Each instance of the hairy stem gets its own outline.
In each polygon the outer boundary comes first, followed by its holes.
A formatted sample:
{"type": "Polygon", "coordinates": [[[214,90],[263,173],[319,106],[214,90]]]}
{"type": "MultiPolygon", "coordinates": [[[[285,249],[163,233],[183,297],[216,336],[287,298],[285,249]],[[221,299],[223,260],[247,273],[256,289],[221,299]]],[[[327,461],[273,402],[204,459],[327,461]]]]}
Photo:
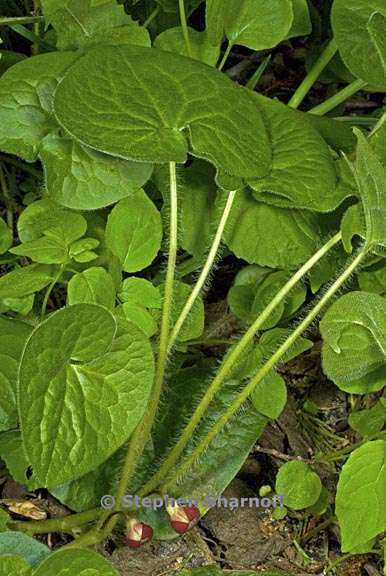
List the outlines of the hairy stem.
{"type": "Polygon", "coordinates": [[[155,419],[162,390],[167,360],[173,295],[177,248],[177,235],[178,215],[176,169],[176,164],[172,161],[169,165],[170,179],[170,231],[168,261],[165,286],[161,324],[159,348],[154,382],[151,396],[145,416],[134,432],[130,440],[128,449],[122,470],[116,497],[116,510],[120,510],[122,506],[122,500],[129,482],[135,471],[149,437],[155,419]]]}
{"type": "Polygon", "coordinates": [[[346,269],[329,288],[324,295],[304,319],[286,340],[248,383],[239,395],[216,422],[208,433],[179,467],[172,476],[162,487],[162,492],[166,491],[175,485],[176,481],[188,471],[197,461],[213,440],[223,429],[228,422],[235,414],[263,379],[282,358],[295,342],[311,324],[319,314],[324,307],[351,275],[360,264],[366,255],[367,250],[363,249],[353,260],[346,269]]]}
{"type": "Polygon", "coordinates": [[[228,44],[224,54],[218,66],[218,70],[221,71],[223,68],[228,58],[233,47],[233,44],[229,41],[228,40],[228,44]]]}
{"type": "Polygon", "coordinates": [[[168,347],[168,351],[171,351],[177,339],[181,329],[203,287],[209,275],[214,263],[221,241],[223,234],[237,191],[232,191],[229,194],[215,237],[204,266],[200,275],[172,330],[169,341],[168,347]]]}
{"type": "Polygon", "coordinates": [[[189,441],[195,429],[218,391],[224,383],[232,369],[243,354],[261,326],[269,317],[273,311],[285,298],[291,290],[314,265],[332,248],[341,240],[341,234],[339,233],[332,238],[306,262],[282,288],[250,327],[224,361],[218,372],[182,433],[180,438],[173,448],[156,473],[145,485],[141,490],[139,494],[147,494],[154,490],[173,468],[189,441]]]}
{"type": "Polygon", "coordinates": [[[185,4],[184,0],[179,0],[179,4],[180,20],[182,28],[184,38],[187,51],[189,57],[192,58],[193,56],[190,40],[189,31],[187,21],[185,8],[185,4]]]}
{"type": "Polygon", "coordinates": [[[356,93],[367,86],[367,84],[364,80],[357,79],[340,91],[324,102],[315,107],[308,111],[308,113],[319,115],[323,115],[333,110],[342,103],[344,102],[356,93]]]}
{"type": "Polygon", "coordinates": [[[287,105],[292,108],[297,109],[321,74],[324,69],[338,51],[338,46],[333,38],[328,44],[303,81],[299,86],[287,105]]]}
{"type": "Polygon", "coordinates": [[[56,532],[62,532],[71,533],[74,529],[94,521],[100,516],[103,511],[99,508],[76,514],[72,514],[61,518],[23,522],[19,521],[11,521],[7,523],[8,528],[12,530],[25,532],[31,534],[40,534],[56,532]]]}

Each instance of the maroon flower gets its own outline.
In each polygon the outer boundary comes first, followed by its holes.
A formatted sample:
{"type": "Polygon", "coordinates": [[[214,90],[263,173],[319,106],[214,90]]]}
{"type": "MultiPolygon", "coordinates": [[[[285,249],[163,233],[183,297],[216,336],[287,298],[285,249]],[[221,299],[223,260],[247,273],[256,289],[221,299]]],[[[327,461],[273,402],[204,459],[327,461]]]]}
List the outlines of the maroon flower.
{"type": "Polygon", "coordinates": [[[168,507],[168,511],[170,519],[170,523],[173,529],[179,534],[183,534],[190,530],[194,526],[196,525],[200,518],[200,513],[197,507],[193,506],[175,506],[173,507],[168,507]]]}
{"type": "Polygon", "coordinates": [[[137,548],[151,541],[153,537],[153,531],[152,527],[139,521],[135,519],[130,519],[128,522],[128,529],[126,537],[126,543],[129,547],[133,548],[137,548]]]}

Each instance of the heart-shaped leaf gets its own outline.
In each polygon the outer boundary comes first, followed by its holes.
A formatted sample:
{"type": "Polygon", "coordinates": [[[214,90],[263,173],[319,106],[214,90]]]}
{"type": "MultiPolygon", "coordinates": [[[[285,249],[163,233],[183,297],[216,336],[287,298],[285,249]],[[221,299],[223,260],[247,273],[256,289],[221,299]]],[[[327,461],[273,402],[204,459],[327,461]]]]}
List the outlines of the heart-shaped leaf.
{"type": "Polygon", "coordinates": [[[342,552],[349,552],[358,546],[367,542],[372,538],[383,532],[386,528],[386,440],[377,440],[372,442],[368,442],[352,452],[348,460],[343,467],[337,487],[336,504],[336,511],[342,535],[342,552]]]}
{"type": "Polygon", "coordinates": [[[153,376],[153,359],[151,347],[145,336],[132,325],[122,322],[117,327],[113,316],[106,309],[94,304],[79,304],[55,312],[34,330],[26,345],[21,361],[19,376],[19,396],[21,427],[25,451],[37,478],[46,486],[54,486],[84,475],[104,461],[127,440],[143,414],[151,388],[153,376]]]}
{"type": "Polygon", "coordinates": [[[75,49],[100,43],[112,45],[131,44],[150,46],[150,37],[146,28],[140,26],[126,14],[123,6],[119,6],[114,0],[42,0],[41,4],[46,21],[54,27],[57,37],[57,47],[62,50],[75,49]]]}
{"type": "Polygon", "coordinates": [[[262,176],[269,170],[270,152],[265,129],[258,107],[253,103],[247,90],[237,85],[218,71],[192,59],[158,50],[132,46],[117,48],[103,48],[92,50],[75,64],[57,89],[55,99],[55,111],[58,121],[70,134],[81,142],[98,150],[127,159],[160,163],[172,161],[182,162],[186,160],[190,141],[190,150],[193,155],[206,158],[220,170],[235,176],[245,177],[262,176]],[[107,60],[109,64],[108,70],[105,65],[107,60]]]}
{"type": "Polygon", "coordinates": [[[221,42],[223,31],[231,44],[238,44],[256,50],[272,48],[278,44],[288,36],[294,17],[292,4],[291,0],[272,0],[268,3],[263,0],[208,0],[206,16],[207,26],[211,38],[215,45],[221,42]]]}
{"type": "Polygon", "coordinates": [[[149,179],[152,169],[152,164],[133,162],[111,157],[86,147],[69,138],[50,133],[42,141],[40,152],[40,157],[44,165],[46,185],[50,197],[63,206],[77,210],[94,210],[104,207],[133,194],[149,179]]]}
{"type": "MultiPolygon", "coordinates": [[[[49,556],[51,552],[49,548],[45,545],[31,537],[21,532],[8,531],[0,534],[0,556],[7,555],[18,556],[22,558],[32,566],[36,566],[38,564],[48,556],[49,556]]],[[[13,572],[11,572],[12,576],[13,576],[13,572]]]]}
{"type": "Polygon", "coordinates": [[[10,576],[8,575],[17,576],[31,576],[32,572],[32,568],[23,558],[15,556],[10,555],[8,556],[0,556],[0,576],[10,576]]]}
{"type": "Polygon", "coordinates": [[[376,294],[361,292],[352,292],[342,297],[331,306],[320,323],[320,328],[324,342],[323,347],[323,366],[326,373],[335,383],[342,390],[355,394],[363,394],[380,390],[386,383],[386,299],[376,294]]]}
{"type": "Polygon", "coordinates": [[[320,236],[320,226],[318,217],[309,211],[289,210],[255,201],[250,190],[244,190],[237,193],[224,236],[227,244],[234,254],[250,263],[254,263],[274,268],[291,269],[306,261],[316,251],[320,236]]]}
{"type": "Polygon", "coordinates": [[[0,431],[4,431],[17,427],[18,418],[16,400],[17,375],[19,362],[26,341],[32,329],[29,325],[14,319],[6,318],[0,316],[0,431]]]}
{"type": "Polygon", "coordinates": [[[113,565],[100,555],[93,551],[79,548],[73,548],[60,550],[54,553],[48,558],[34,571],[33,576],[69,576],[90,576],[94,575],[103,576],[119,576],[118,572],[113,565]]]}
{"type": "Polygon", "coordinates": [[[335,38],[345,64],[354,75],[366,81],[373,86],[381,90],[386,90],[386,42],[385,38],[386,20],[386,5],[384,0],[334,0],[332,12],[332,24],[335,38]]]}
{"type": "Polygon", "coordinates": [[[377,155],[371,147],[363,134],[357,129],[355,130],[358,139],[357,156],[355,167],[355,175],[363,206],[366,224],[366,244],[369,249],[379,246],[383,249],[386,245],[386,170],[382,165],[377,155]]]}
{"type": "Polygon", "coordinates": [[[253,95],[265,116],[271,141],[273,156],[271,168],[268,174],[262,178],[251,180],[248,183],[255,192],[256,199],[275,205],[292,208],[304,208],[319,212],[328,212],[333,210],[343,201],[347,194],[343,188],[337,186],[337,176],[333,160],[327,145],[319,134],[301,114],[288,108],[281,103],[273,101],[258,94],[253,95]]]}
{"type": "Polygon", "coordinates": [[[51,117],[53,93],[58,80],[68,66],[76,59],[76,55],[70,52],[62,53],[53,52],[26,59],[9,69],[0,79],[0,149],[8,153],[15,154],[30,162],[37,160],[41,141],[51,130],[58,128],[55,120],[51,117]]]}
{"type": "Polygon", "coordinates": [[[120,201],[112,210],[108,218],[106,229],[106,243],[109,248],[119,259],[123,269],[128,272],[135,272],[147,267],[153,261],[161,247],[162,235],[162,223],[160,214],[156,207],[143,190],[139,190],[134,196],[120,201]]]}
{"type": "Polygon", "coordinates": [[[70,280],[67,287],[68,303],[71,305],[82,303],[94,303],[105,307],[113,311],[115,304],[115,300],[116,294],[114,282],[112,277],[103,267],[91,267],[74,275],[70,280]]]}

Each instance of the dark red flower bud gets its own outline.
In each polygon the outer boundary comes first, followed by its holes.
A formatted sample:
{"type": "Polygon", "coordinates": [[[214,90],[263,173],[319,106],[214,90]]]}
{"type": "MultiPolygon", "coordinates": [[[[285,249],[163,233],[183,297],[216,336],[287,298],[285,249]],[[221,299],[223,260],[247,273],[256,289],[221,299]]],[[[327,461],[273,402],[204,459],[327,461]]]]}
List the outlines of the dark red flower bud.
{"type": "Polygon", "coordinates": [[[152,527],[139,521],[135,519],[130,519],[128,523],[128,529],[126,537],[126,543],[129,547],[133,548],[137,548],[151,541],[153,537],[153,531],[152,527]]]}
{"type": "Polygon", "coordinates": [[[197,524],[200,518],[200,513],[198,508],[194,506],[171,506],[167,509],[170,519],[170,523],[172,527],[176,532],[180,534],[184,534],[197,524]]]}

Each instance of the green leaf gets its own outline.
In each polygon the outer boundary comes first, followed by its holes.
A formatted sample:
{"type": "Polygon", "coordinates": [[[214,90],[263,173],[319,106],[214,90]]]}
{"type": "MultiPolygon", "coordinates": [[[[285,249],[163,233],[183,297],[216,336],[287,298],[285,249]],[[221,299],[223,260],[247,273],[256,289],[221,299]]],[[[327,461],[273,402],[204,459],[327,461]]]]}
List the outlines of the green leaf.
{"type": "MultiPolygon", "coordinates": [[[[177,0],[156,0],[157,4],[159,4],[165,12],[173,12],[178,13],[179,9],[177,0]]],[[[198,6],[203,0],[185,0],[185,8],[187,15],[190,15],[198,6]]]]}
{"type": "Polygon", "coordinates": [[[162,234],[162,223],[160,214],[156,207],[142,189],[133,196],[120,201],[112,210],[109,215],[106,228],[106,242],[111,252],[119,258],[123,269],[128,272],[136,272],[149,266],[156,257],[161,246],[162,234]]]}
{"type": "MultiPolygon", "coordinates": [[[[245,406],[241,415],[232,419],[222,433],[215,438],[201,458],[199,463],[169,493],[174,497],[190,497],[219,496],[238,472],[256,441],[266,427],[267,419],[256,411],[249,401],[245,406]]],[[[204,363],[193,368],[184,368],[174,373],[164,394],[161,411],[154,435],[156,453],[161,457],[164,452],[169,450],[170,444],[185,424],[194,409],[200,397],[206,390],[213,373],[213,364],[204,363]],[[174,408],[178,405],[178,411],[174,408]]],[[[224,386],[214,400],[187,448],[188,454],[225,411],[240,391],[240,383],[236,380],[230,380],[224,386]]]]}
{"type": "Polygon", "coordinates": [[[67,507],[76,512],[80,512],[101,506],[101,497],[107,494],[112,494],[116,489],[117,483],[122,465],[123,459],[127,452],[127,445],[125,444],[105,462],[94,470],[82,477],[49,490],[51,494],[67,507]]]}
{"type": "Polygon", "coordinates": [[[154,286],[151,282],[143,278],[131,277],[124,280],[119,295],[121,301],[140,305],[147,308],[161,309],[162,305],[162,297],[159,288],[154,286]]]}
{"type": "Polygon", "coordinates": [[[62,240],[68,245],[80,238],[86,233],[87,227],[87,221],[82,215],[63,208],[48,198],[45,198],[34,202],[25,208],[18,219],[17,226],[19,238],[24,243],[39,239],[44,234],[51,238],[62,240]]]}
{"type": "Polygon", "coordinates": [[[206,163],[199,161],[195,161],[178,176],[180,200],[180,216],[181,220],[180,229],[181,227],[179,240],[182,247],[196,258],[201,258],[208,252],[213,234],[213,223],[217,223],[216,212],[216,206],[217,188],[214,178],[214,172],[212,166],[206,163]]]}
{"type": "Polygon", "coordinates": [[[209,41],[213,46],[217,46],[221,45],[224,35],[224,24],[228,7],[228,3],[223,0],[206,0],[206,28],[209,41]]]}
{"type": "Polygon", "coordinates": [[[334,34],[340,53],[345,64],[353,74],[380,90],[386,91],[386,45],[384,32],[386,25],[386,7],[383,0],[334,0],[332,12],[332,23],[334,34]]]}
{"type": "Polygon", "coordinates": [[[16,401],[16,394],[18,367],[24,346],[27,339],[32,330],[32,327],[15,319],[10,319],[0,316],[0,431],[8,430],[17,426],[18,417],[16,401]]]}
{"type": "Polygon", "coordinates": [[[0,78],[0,149],[5,152],[17,155],[30,162],[36,161],[42,139],[53,129],[57,129],[57,125],[52,116],[52,106],[53,94],[58,80],[67,68],[72,64],[76,57],[75,53],[58,53],[54,52],[26,59],[12,67],[0,78]]]}
{"type": "Polygon", "coordinates": [[[13,235],[11,230],[6,223],[1,217],[0,220],[0,254],[3,254],[8,251],[8,250],[12,245],[13,239],[13,235]]]}
{"type": "Polygon", "coordinates": [[[115,158],[91,149],[76,142],[69,138],[50,133],[43,139],[40,151],[40,157],[43,163],[47,190],[51,198],[63,206],[77,210],[94,210],[107,206],[133,194],[149,179],[152,169],[152,165],[115,158]]]}
{"type": "Polygon", "coordinates": [[[365,215],[366,227],[366,244],[368,248],[373,248],[379,246],[386,248],[386,170],[381,164],[376,154],[372,149],[364,135],[356,128],[355,133],[358,139],[357,156],[355,167],[355,173],[356,179],[363,205],[365,215]]]}
{"type": "Polygon", "coordinates": [[[10,252],[17,255],[30,258],[32,261],[43,264],[61,264],[66,262],[68,258],[68,249],[63,239],[57,238],[51,238],[44,236],[44,237],[28,242],[23,243],[16,247],[10,249],[10,252]]]}
{"type": "Polygon", "coordinates": [[[22,558],[15,556],[10,555],[8,556],[0,556],[0,576],[30,576],[32,572],[31,566],[22,558]]]}
{"type": "Polygon", "coordinates": [[[358,236],[361,238],[365,238],[366,234],[366,227],[363,210],[361,205],[356,204],[349,207],[346,211],[342,219],[341,223],[342,243],[345,250],[348,254],[351,254],[353,250],[353,237],[358,236]]]}
{"type": "MultiPolygon", "coordinates": [[[[204,330],[205,313],[203,301],[201,297],[196,299],[190,313],[180,331],[178,337],[178,342],[185,342],[201,336],[204,330]]],[[[189,285],[182,282],[177,281],[174,285],[172,320],[173,324],[176,322],[192,290],[192,286],[189,285]]]]}
{"type": "Polygon", "coordinates": [[[25,455],[21,435],[19,430],[11,430],[0,434],[0,457],[5,463],[9,472],[14,480],[18,483],[32,490],[41,487],[40,483],[34,478],[36,477],[30,475],[31,471],[30,464],[25,455]]]}
{"type": "Polygon", "coordinates": [[[219,11],[220,0],[208,0],[207,5],[206,20],[211,40],[215,45],[220,42],[224,30],[229,43],[245,46],[254,50],[272,49],[289,35],[294,16],[291,0],[272,0],[269,4],[261,0],[221,0],[222,6],[219,11]]]}
{"type": "Polygon", "coordinates": [[[0,298],[20,298],[34,293],[46,287],[52,281],[52,271],[51,266],[34,264],[29,266],[21,268],[17,268],[6,274],[0,278],[0,298]]]}
{"type": "Polygon", "coordinates": [[[0,557],[6,555],[19,556],[25,559],[25,561],[34,567],[51,554],[50,550],[47,546],[27,535],[21,532],[8,531],[0,534],[0,557]]]}
{"type": "Polygon", "coordinates": [[[96,49],[82,58],[72,67],[56,91],[55,111],[58,121],[72,136],[91,147],[116,156],[133,160],[162,163],[171,161],[182,162],[186,160],[190,141],[190,150],[193,155],[209,160],[220,170],[235,176],[246,177],[263,176],[269,167],[270,151],[262,119],[247,90],[235,84],[220,72],[192,59],[160,50],[129,46],[124,47],[96,49]],[[109,73],[106,72],[105,62],[109,61],[109,73]]]}
{"type": "MultiPolygon", "coordinates": [[[[291,273],[283,271],[267,272],[260,275],[254,283],[240,284],[240,275],[235,284],[228,293],[228,301],[232,312],[238,317],[250,325],[265,308],[277,293],[291,277],[291,273]]],[[[304,301],[306,297],[306,287],[299,283],[291,292],[286,301],[279,304],[275,309],[267,320],[261,325],[261,329],[265,330],[273,327],[282,319],[283,315],[290,315],[297,310],[304,301]]]]}
{"type": "Polygon", "coordinates": [[[57,45],[60,50],[76,49],[82,47],[89,47],[101,43],[109,45],[132,44],[137,44],[150,47],[150,37],[146,28],[139,26],[125,13],[123,6],[118,6],[115,0],[42,0],[41,4],[46,21],[54,27],[57,35],[57,45]]]}
{"type": "Polygon", "coordinates": [[[363,394],[380,390],[386,383],[386,300],[379,295],[363,292],[352,292],[341,297],[330,307],[320,323],[320,328],[323,339],[323,367],[326,374],[340,389],[353,394],[363,394]]]}
{"type": "Polygon", "coordinates": [[[386,420],[386,406],[385,408],[380,401],[376,405],[370,408],[350,413],[348,420],[350,427],[354,430],[360,433],[363,437],[374,435],[381,431],[384,427],[386,420]]]}
{"type": "Polygon", "coordinates": [[[133,325],[120,321],[117,331],[113,316],[106,309],[94,304],[78,304],[54,313],[34,330],[24,350],[19,370],[20,418],[24,447],[37,478],[46,486],[56,486],[85,474],[103,462],[126,441],[143,415],[153,380],[153,356],[149,341],[133,325]]]}
{"type": "Polygon", "coordinates": [[[34,571],[34,576],[62,576],[91,576],[94,574],[100,576],[119,576],[118,572],[113,565],[100,555],[93,551],[82,548],[73,548],[66,550],[59,550],[51,555],[34,571]]]}
{"type": "MultiPolygon", "coordinates": [[[[215,47],[210,44],[208,38],[206,31],[201,32],[189,27],[189,36],[192,53],[192,57],[211,66],[215,66],[218,60],[220,52],[219,46],[215,47]]],[[[181,26],[167,29],[157,36],[154,42],[154,47],[163,50],[185,56],[189,56],[186,45],[186,44],[181,26]]]]}
{"type": "Polygon", "coordinates": [[[122,313],[124,318],[125,318],[136,325],[139,328],[150,338],[157,333],[158,329],[157,323],[155,319],[147,309],[140,305],[133,302],[124,302],[117,310],[118,314],[122,313]]]}
{"type": "Polygon", "coordinates": [[[292,0],[292,4],[294,16],[293,22],[289,32],[287,38],[292,38],[292,37],[308,35],[312,32],[312,25],[309,8],[307,0],[292,0]]]}
{"type": "Polygon", "coordinates": [[[342,535],[342,552],[349,552],[356,547],[365,543],[382,532],[386,529],[386,440],[377,440],[368,442],[352,452],[348,460],[343,467],[337,487],[336,502],[336,511],[342,535]]]}
{"type": "Polygon", "coordinates": [[[11,519],[9,515],[5,510],[1,509],[0,510],[0,532],[4,532],[8,530],[7,524],[11,519]]]}
{"type": "Polygon", "coordinates": [[[321,480],[317,474],[313,471],[309,465],[301,461],[292,461],[286,463],[280,467],[276,480],[276,493],[284,496],[284,502],[286,506],[298,510],[306,508],[316,503],[319,498],[322,488],[321,480]]]}
{"type": "Polygon", "coordinates": [[[386,296],[386,262],[382,261],[369,269],[361,271],[357,274],[358,280],[359,285],[361,290],[378,294],[382,296],[386,296]]]}
{"type": "Polygon", "coordinates": [[[287,401],[287,389],[284,379],[278,374],[274,372],[270,372],[260,383],[256,388],[251,397],[252,402],[254,406],[259,413],[272,419],[277,419],[283,410],[287,401]]]}
{"type": "Polygon", "coordinates": [[[74,275],[70,280],[67,287],[68,303],[71,305],[82,303],[94,303],[105,307],[113,311],[115,304],[115,287],[113,279],[109,273],[103,267],[91,267],[74,275]]]}
{"type": "Polygon", "coordinates": [[[265,117],[271,141],[273,156],[270,172],[262,178],[247,181],[253,190],[256,199],[275,205],[291,208],[304,208],[319,212],[329,212],[333,210],[342,202],[346,195],[342,193],[342,189],[337,187],[337,175],[329,148],[323,139],[304,116],[280,103],[269,99],[257,94],[253,94],[265,117]]]}
{"type": "Polygon", "coordinates": [[[236,196],[224,235],[225,241],[230,250],[238,257],[252,263],[274,268],[289,269],[297,267],[311,257],[317,249],[320,240],[319,221],[317,216],[308,211],[289,210],[256,201],[249,190],[239,191],[236,196]],[[283,246],[287,247],[284,251],[283,246]]]}
{"type": "Polygon", "coordinates": [[[0,313],[8,312],[10,311],[15,312],[23,316],[27,316],[31,311],[34,304],[35,296],[36,295],[32,294],[21,298],[4,298],[0,300],[0,313]]]}

